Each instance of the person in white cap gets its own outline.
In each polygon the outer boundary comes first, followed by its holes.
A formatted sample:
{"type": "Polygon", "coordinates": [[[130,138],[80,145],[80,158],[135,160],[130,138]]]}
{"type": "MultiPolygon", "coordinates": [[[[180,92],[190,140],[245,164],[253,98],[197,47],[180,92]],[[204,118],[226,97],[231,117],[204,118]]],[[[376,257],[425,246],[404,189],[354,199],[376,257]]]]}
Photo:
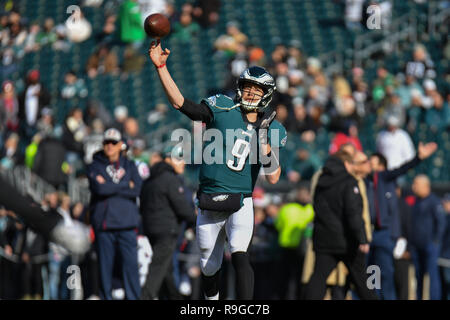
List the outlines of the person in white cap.
{"type": "Polygon", "coordinates": [[[432,108],[434,104],[434,99],[433,97],[436,92],[437,86],[436,88],[436,84],[433,80],[429,79],[425,79],[423,83],[423,86],[425,90],[425,95],[422,99],[422,106],[427,109],[432,108]]]}
{"type": "Polygon", "coordinates": [[[377,151],[384,155],[386,157],[388,164],[388,169],[396,168],[414,158],[415,154],[415,149],[412,141],[407,132],[400,128],[400,119],[394,116],[390,116],[387,120],[387,129],[380,132],[377,137],[376,142],[377,151]]]}
{"type": "Polygon", "coordinates": [[[117,106],[114,110],[114,124],[111,126],[117,129],[121,132],[123,132],[124,128],[124,124],[126,120],[128,117],[128,110],[126,106],[120,105],[121,106],[117,106]]]}

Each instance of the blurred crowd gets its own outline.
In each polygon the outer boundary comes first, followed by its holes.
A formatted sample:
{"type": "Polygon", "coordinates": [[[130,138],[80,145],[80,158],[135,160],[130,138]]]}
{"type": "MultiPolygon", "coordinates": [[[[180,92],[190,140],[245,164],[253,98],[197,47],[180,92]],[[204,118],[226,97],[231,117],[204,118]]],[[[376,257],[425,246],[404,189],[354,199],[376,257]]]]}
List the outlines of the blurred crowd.
{"type": "MultiPolygon", "coordinates": [[[[373,119],[376,126],[375,134],[367,139],[375,141],[376,149],[389,159],[389,168],[397,167],[414,156],[414,148],[411,136],[424,123],[434,134],[450,130],[450,88],[448,84],[448,73],[439,76],[447,78],[447,86],[438,87],[436,83],[437,75],[434,64],[425,46],[419,43],[410,47],[411,57],[402,71],[394,74],[385,66],[380,64],[376,71],[376,77],[370,82],[362,67],[353,67],[349,75],[336,73],[328,75],[324,72],[321,61],[315,57],[307,57],[298,41],[294,40],[287,44],[279,43],[271,53],[265,53],[263,49],[251,43],[246,35],[239,31],[238,22],[228,22],[227,27],[227,34],[219,37],[215,43],[216,53],[229,56],[229,78],[225,89],[228,94],[233,95],[236,80],[242,71],[250,65],[263,65],[275,76],[277,89],[272,103],[277,112],[277,120],[281,122],[292,136],[291,143],[295,143],[296,156],[289,159],[286,172],[288,180],[295,183],[302,179],[309,180],[314,172],[319,168],[323,160],[318,148],[323,148],[319,140],[324,134],[335,133],[328,148],[330,153],[337,151],[340,145],[350,141],[362,151],[363,145],[359,131],[366,126],[373,126],[368,120],[373,119]]],[[[450,45],[447,40],[444,51],[448,57],[450,45]]]]}
{"type": "MultiPolygon", "coordinates": [[[[143,18],[152,13],[161,12],[169,17],[172,27],[171,36],[187,44],[204,29],[214,27],[220,19],[220,0],[202,0],[187,2],[179,8],[171,0],[84,0],[82,5],[104,10],[104,24],[101,30],[94,30],[79,10],[65,21],[55,21],[49,16],[42,24],[29,17],[23,17],[13,1],[2,2],[0,21],[0,75],[3,80],[0,97],[0,170],[7,170],[19,165],[27,167],[58,191],[45,195],[41,205],[56,209],[65,219],[76,219],[89,224],[86,204],[72,201],[68,194],[70,178],[83,177],[94,153],[102,148],[103,132],[112,126],[122,133],[127,146],[127,156],[134,160],[143,179],[148,177],[151,166],[162,159],[159,150],[150,149],[137,119],[128,115],[127,106],[116,106],[112,115],[101,101],[92,100],[84,79],[107,73],[121,77],[142,69],[147,58],[139,53],[146,37],[142,27],[143,18]],[[98,44],[82,70],[65,70],[63,83],[57,93],[47,91],[48,84],[42,82],[39,70],[22,70],[21,61],[27,53],[46,47],[67,52],[90,37],[95,37],[98,44]],[[125,47],[124,62],[120,65],[115,46],[125,47]],[[63,115],[63,121],[57,121],[56,112],[63,115]],[[11,81],[18,72],[21,76],[15,81],[11,81]]],[[[228,21],[225,32],[212,44],[215,56],[228,59],[228,77],[223,91],[234,97],[237,76],[250,65],[265,66],[275,76],[277,89],[271,105],[277,110],[277,120],[285,126],[290,136],[288,140],[292,151],[283,158],[283,179],[294,185],[307,183],[322,166],[327,156],[335,152],[343,145],[351,143],[360,151],[366,151],[360,133],[368,119],[374,119],[376,130],[370,138],[378,151],[386,157],[389,168],[394,168],[414,158],[416,148],[411,137],[423,123],[437,136],[450,130],[450,98],[449,73],[439,74],[426,46],[417,42],[409,47],[410,59],[397,74],[380,63],[372,81],[363,67],[355,67],[344,74],[326,74],[318,57],[307,56],[300,40],[276,44],[270,53],[254,43],[242,31],[238,21],[228,21]],[[324,153],[321,142],[329,133],[334,134],[324,153]],[[446,87],[436,80],[440,77],[447,81],[446,87]]],[[[312,231],[311,199],[307,185],[289,194],[269,194],[259,187],[255,192],[255,231],[250,253],[254,269],[257,298],[268,299],[296,298],[300,296],[303,261],[312,231]],[[289,204],[296,204],[297,217],[293,221],[287,213],[289,204]]],[[[21,223],[14,213],[0,209],[0,299],[69,299],[70,293],[65,285],[68,275],[65,271],[70,264],[79,264],[82,270],[84,297],[98,298],[98,276],[95,251],[90,251],[81,262],[76,261],[62,248],[45,240],[21,223]]],[[[181,292],[186,298],[201,299],[200,276],[196,249],[191,234],[181,234],[176,255],[180,264],[175,265],[176,280],[181,292]]],[[[152,128],[169,124],[167,104],[158,104],[146,117],[152,128]]],[[[442,250],[441,260],[443,288],[449,287],[449,248],[442,250]]],[[[233,276],[230,256],[226,256],[223,283],[234,283],[228,279],[233,276]]],[[[144,273],[151,256],[151,249],[143,243],[141,266],[144,273]]],[[[450,61],[450,44],[447,37],[441,48],[445,58],[450,61]]],[[[402,197],[410,207],[414,207],[414,194],[410,193],[402,197]]],[[[347,28],[355,29],[361,20],[349,18],[347,28]]],[[[448,222],[450,201],[447,195],[443,200],[448,222]]],[[[233,297],[233,286],[228,286],[224,296],[233,297]]],[[[411,187],[402,183],[408,192],[411,187]]]]}
{"type": "MultiPolygon", "coordinates": [[[[304,184],[287,194],[268,193],[258,186],[253,193],[255,221],[253,238],[249,253],[255,276],[255,299],[301,299],[312,270],[311,252],[314,212],[309,184],[304,184]]],[[[73,256],[62,247],[46,240],[23,224],[12,212],[0,208],[0,299],[99,299],[99,271],[97,254],[93,247],[83,258],[73,256]],[[77,295],[67,287],[70,266],[79,266],[81,273],[82,293],[77,295]]],[[[419,175],[412,190],[398,190],[402,229],[402,237],[408,244],[402,256],[396,258],[395,282],[398,299],[417,299],[417,283],[424,280],[415,277],[410,271],[414,263],[411,252],[418,235],[437,231],[437,226],[419,224],[433,217],[431,212],[423,209],[424,201],[436,198],[427,185],[427,180],[419,175]],[[406,268],[400,270],[399,263],[405,264],[406,268]]],[[[200,275],[199,253],[192,230],[183,223],[182,232],[178,238],[174,255],[173,276],[182,299],[203,299],[200,275]]],[[[434,261],[428,261],[426,267],[436,270],[439,281],[439,299],[446,300],[450,299],[450,194],[446,194],[441,200],[442,217],[439,242],[440,253],[434,261]]],[[[78,202],[74,204],[65,192],[54,192],[46,195],[41,204],[44,208],[56,210],[67,223],[75,219],[89,225],[89,213],[86,206],[78,202]]],[[[338,271],[327,279],[328,292],[325,299],[347,299],[356,298],[345,272],[338,271]]],[[[140,227],[138,235],[138,260],[140,284],[144,285],[147,276],[148,268],[152,261],[152,248],[140,227]]],[[[226,299],[235,299],[234,276],[230,252],[226,249],[221,276],[224,290],[221,295],[226,299]]],[[[112,299],[123,299],[124,293],[120,275],[120,261],[115,261],[112,299]]],[[[163,286],[159,294],[159,299],[168,299],[169,295],[163,286]]],[[[424,291],[424,299],[436,298],[436,292],[424,291]]]]}

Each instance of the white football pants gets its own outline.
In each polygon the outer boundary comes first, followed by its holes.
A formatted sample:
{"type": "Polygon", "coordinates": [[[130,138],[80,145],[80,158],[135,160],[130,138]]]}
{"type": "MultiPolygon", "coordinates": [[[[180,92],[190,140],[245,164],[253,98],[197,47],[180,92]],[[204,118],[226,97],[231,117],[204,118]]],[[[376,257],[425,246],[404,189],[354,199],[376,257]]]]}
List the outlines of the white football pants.
{"type": "Polygon", "coordinates": [[[250,244],[253,233],[254,222],[253,205],[252,197],[248,197],[243,199],[243,205],[240,210],[232,214],[225,212],[219,212],[199,209],[197,220],[196,232],[197,240],[201,253],[201,269],[204,275],[211,276],[215,274],[221,267],[225,242],[227,237],[231,253],[240,252],[246,252],[250,244]]]}

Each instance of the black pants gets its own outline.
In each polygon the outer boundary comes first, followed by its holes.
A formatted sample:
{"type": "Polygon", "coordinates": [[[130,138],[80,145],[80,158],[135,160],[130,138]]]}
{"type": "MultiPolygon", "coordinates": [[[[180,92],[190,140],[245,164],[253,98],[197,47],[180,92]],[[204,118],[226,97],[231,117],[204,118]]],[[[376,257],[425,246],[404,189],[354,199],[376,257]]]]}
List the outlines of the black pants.
{"type": "Polygon", "coordinates": [[[164,283],[164,291],[167,296],[166,298],[170,300],[182,300],[183,298],[176,287],[173,275],[173,265],[172,261],[177,242],[177,238],[172,236],[162,236],[147,235],[147,236],[152,247],[153,253],[151,264],[150,264],[146,280],[141,292],[141,300],[151,300],[159,297],[159,292],[164,283]]]}
{"type": "Polygon", "coordinates": [[[263,262],[252,262],[252,266],[254,271],[254,277],[255,281],[254,286],[254,300],[271,300],[277,297],[275,293],[276,288],[275,283],[275,276],[270,276],[278,266],[271,261],[265,261],[263,262]]]}
{"type": "Polygon", "coordinates": [[[22,286],[17,284],[20,284],[23,278],[22,275],[22,269],[15,263],[0,257],[0,293],[0,299],[5,300],[12,300],[19,299],[23,296],[22,293],[22,286]]]}
{"type": "Polygon", "coordinates": [[[42,268],[42,264],[23,263],[22,266],[23,267],[22,274],[22,295],[35,295],[37,294],[42,296],[43,294],[42,268]]]}
{"type": "Polygon", "coordinates": [[[81,263],[80,266],[82,279],[82,283],[85,297],[89,297],[92,295],[99,296],[100,289],[99,288],[99,280],[98,259],[95,251],[92,247],[91,250],[87,252],[85,257],[81,263]]]}
{"type": "Polygon", "coordinates": [[[279,298],[282,300],[289,299],[293,299],[295,300],[300,298],[300,292],[302,289],[301,277],[303,269],[304,255],[300,248],[282,248],[281,252],[280,269],[279,267],[280,275],[280,280],[278,289],[277,289],[279,298]],[[294,291],[291,296],[289,293],[289,288],[292,281],[294,284],[294,291]]]}
{"type": "Polygon", "coordinates": [[[336,285],[331,287],[331,300],[345,300],[345,299],[347,295],[348,289],[346,285],[342,286],[336,285]]]}
{"type": "Polygon", "coordinates": [[[375,292],[367,288],[366,257],[362,252],[358,251],[353,254],[343,255],[323,253],[316,253],[314,271],[308,284],[305,291],[305,299],[312,300],[321,300],[324,298],[326,291],[326,281],[331,272],[337,265],[338,261],[343,261],[349,271],[349,279],[355,286],[358,296],[363,300],[377,300],[378,298],[375,292]]]}
{"type": "Polygon", "coordinates": [[[409,287],[408,280],[409,272],[410,260],[404,259],[394,259],[394,275],[397,297],[398,300],[408,300],[409,294],[409,287]]]}

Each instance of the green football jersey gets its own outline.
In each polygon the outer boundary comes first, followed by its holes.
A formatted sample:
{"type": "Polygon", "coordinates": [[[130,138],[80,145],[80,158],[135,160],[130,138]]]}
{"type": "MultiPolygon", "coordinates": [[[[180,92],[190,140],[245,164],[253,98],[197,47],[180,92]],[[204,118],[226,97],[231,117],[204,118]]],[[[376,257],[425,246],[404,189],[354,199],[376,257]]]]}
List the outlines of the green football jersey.
{"type": "MultiPolygon", "coordinates": [[[[200,190],[205,193],[218,193],[222,192],[233,193],[252,193],[261,167],[261,162],[258,156],[259,151],[257,129],[247,121],[245,114],[238,108],[227,110],[235,105],[232,99],[222,94],[218,94],[202,100],[211,109],[213,116],[213,120],[206,124],[206,129],[203,147],[203,160],[200,171],[200,190]]],[[[287,137],[286,129],[275,119],[271,124],[268,131],[269,142],[272,149],[285,147],[287,137]]]]}

